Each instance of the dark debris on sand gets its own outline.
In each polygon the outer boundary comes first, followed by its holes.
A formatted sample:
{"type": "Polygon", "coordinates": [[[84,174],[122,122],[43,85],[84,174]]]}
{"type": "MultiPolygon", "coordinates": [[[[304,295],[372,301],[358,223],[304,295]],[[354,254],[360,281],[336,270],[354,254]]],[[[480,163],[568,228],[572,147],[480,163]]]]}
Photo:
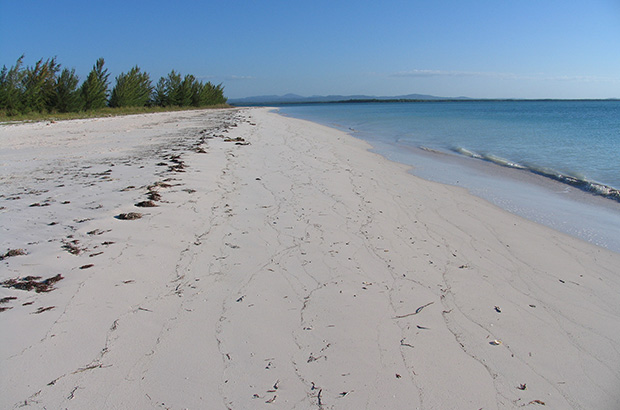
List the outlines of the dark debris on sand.
{"type": "Polygon", "coordinates": [[[5,258],[23,255],[26,255],[26,251],[23,249],[9,249],[5,254],[1,255],[0,256],[0,260],[4,260],[5,258]]]}
{"type": "Polygon", "coordinates": [[[135,204],[136,207],[157,207],[158,205],[152,200],[148,200],[146,201],[142,201],[135,204]]]}
{"type": "Polygon", "coordinates": [[[63,239],[63,243],[62,248],[71,254],[75,255],[79,255],[83,250],[83,249],[76,245],[80,242],[78,240],[68,241],[64,241],[63,239]]]}
{"type": "Polygon", "coordinates": [[[128,212],[130,213],[122,213],[116,216],[117,219],[122,220],[134,220],[142,218],[143,215],[140,213],[132,212],[128,212]]]}
{"type": "Polygon", "coordinates": [[[1,287],[10,288],[27,291],[33,290],[38,293],[44,292],[48,292],[54,289],[53,284],[65,278],[60,274],[41,281],[41,276],[28,276],[21,278],[13,278],[0,283],[1,287]]]}

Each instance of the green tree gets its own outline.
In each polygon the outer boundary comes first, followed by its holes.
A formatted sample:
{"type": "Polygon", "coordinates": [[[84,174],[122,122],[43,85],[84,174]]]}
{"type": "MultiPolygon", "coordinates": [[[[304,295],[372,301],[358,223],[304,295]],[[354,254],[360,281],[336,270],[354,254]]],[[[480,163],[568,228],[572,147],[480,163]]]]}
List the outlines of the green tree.
{"type": "Polygon", "coordinates": [[[70,69],[65,68],[58,77],[57,77],[52,100],[52,108],[57,111],[62,113],[79,111],[80,107],[80,97],[78,89],[79,78],[75,73],[75,69],[68,70],[70,69]]]}
{"type": "Polygon", "coordinates": [[[54,58],[46,60],[41,59],[33,67],[23,67],[24,56],[21,56],[13,67],[8,68],[4,65],[0,73],[0,115],[7,115],[31,112],[69,112],[102,108],[109,104],[113,107],[143,106],[151,104],[160,106],[199,107],[226,103],[222,84],[214,85],[209,82],[203,83],[190,74],[182,76],[173,69],[166,77],[161,77],[154,88],[147,72],[142,72],[138,66],[133,67],[129,72],[120,74],[111,93],[109,93],[109,72],[104,67],[104,58],[98,59],[84,82],[78,88],[79,80],[74,69],[61,68],[54,58]]]}
{"type": "Polygon", "coordinates": [[[60,65],[56,63],[55,57],[44,61],[41,59],[32,67],[26,69],[23,81],[24,85],[24,105],[25,111],[43,112],[52,108],[52,102],[56,80],[56,75],[60,68],[60,65]]]}
{"type": "Polygon", "coordinates": [[[206,85],[207,91],[205,92],[206,96],[205,101],[207,105],[226,104],[227,100],[224,96],[223,91],[224,88],[222,84],[214,85],[209,82],[206,85]]]}
{"type": "Polygon", "coordinates": [[[23,111],[24,107],[24,100],[23,96],[24,92],[23,81],[25,76],[25,72],[22,67],[24,57],[23,54],[9,70],[5,65],[0,72],[0,110],[6,112],[7,115],[15,115],[23,111]]]}
{"type": "Polygon", "coordinates": [[[153,88],[148,73],[141,72],[139,67],[135,66],[127,73],[121,73],[116,79],[116,84],[111,92],[110,103],[110,107],[120,107],[129,106],[134,107],[148,105],[153,88]]]}
{"type": "Polygon", "coordinates": [[[182,94],[181,85],[182,81],[181,79],[181,75],[172,70],[171,72],[165,80],[166,100],[166,106],[181,106],[183,98],[182,94]]]}
{"type": "Polygon", "coordinates": [[[205,83],[197,82],[194,87],[194,93],[192,103],[192,105],[199,107],[213,105],[221,104],[225,104],[227,100],[223,95],[223,86],[220,84],[216,86],[209,82],[205,83]]]}
{"type": "Polygon", "coordinates": [[[223,94],[223,86],[220,84],[216,86],[209,82],[205,83],[197,80],[194,76],[189,74],[183,77],[173,69],[167,77],[161,77],[154,89],[153,94],[153,104],[160,106],[191,106],[200,107],[221,104],[225,104],[227,100],[223,94]]]}
{"type": "Polygon", "coordinates": [[[191,95],[191,105],[195,107],[200,107],[202,102],[204,91],[204,86],[203,82],[195,81],[192,86],[191,95]]]}
{"type": "Polygon", "coordinates": [[[174,70],[172,70],[167,77],[161,77],[155,88],[153,100],[156,105],[167,106],[186,106],[191,104],[192,82],[193,76],[186,76],[182,79],[181,75],[174,70]]]}
{"type": "Polygon", "coordinates": [[[161,77],[155,87],[153,91],[152,101],[153,105],[164,107],[168,105],[168,99],[166,85],[166,79],[163,77],[161,77]]]}
{"type": "Polygon", "coordinates": [[[109,76],[108,70],[103,68],[104,64],[104,58],[99,58],[87,78],[81,86],[80,90],[82,101],[82,106],[84,110],[88,110],[102,108],[106,106],[107,102],[109,82],[108,80],[109,76]]]}
{"type": "Polygon", "coordinates": [[[184,78],[180,85],[179,96],[177,105],[183,107],[192,105],[194,89],[195,89],[196,80],[194,76],[188,73],[184,78]]]}

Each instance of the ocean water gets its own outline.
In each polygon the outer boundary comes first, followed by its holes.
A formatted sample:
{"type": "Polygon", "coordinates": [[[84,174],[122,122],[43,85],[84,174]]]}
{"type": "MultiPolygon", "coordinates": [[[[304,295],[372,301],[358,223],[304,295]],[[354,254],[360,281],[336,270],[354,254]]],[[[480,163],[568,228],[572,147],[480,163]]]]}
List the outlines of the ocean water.
{"type": "Polygon", "coordinates": [[[426,179],[461,186],[509,211],[620,253],[620,119],[620,101],[460,101],[455,102],[367,103],[310,104],[278,107],[281,114],[310,120],[341,129],[370,143],[378,153],[392,160],[411,165],[413,173],[426,179]]]}

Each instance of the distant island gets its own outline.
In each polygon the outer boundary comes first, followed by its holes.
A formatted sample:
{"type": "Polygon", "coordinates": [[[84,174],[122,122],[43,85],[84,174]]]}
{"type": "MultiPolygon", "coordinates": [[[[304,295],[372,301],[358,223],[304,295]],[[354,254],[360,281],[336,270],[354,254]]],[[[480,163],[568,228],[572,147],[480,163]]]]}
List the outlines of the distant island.
{"type": "Polygon", "coordinates": [[[228,103],[235,105],[253,105],[276,104],[322,103],[333,102],[362,102],[403,101],[420,101],[443,100],[468,100],[471,98],[465,97],[439,97],[430,95],[418,94],[412,94],[396,96],[382,96],[356,95],[336,95],[320,96],[318,95],[307,97],[291,93],[283,95],[270,95],[256,96],[241,98],[229,98],[228,103]]]}
{"type": "MultiPolygon", "coordinates": [[[[333,95],[321,96],[317,95],[308,97],[290,93],[283,95],[267,95],[238,98],[229,98],[228,103],[232,105],[241,106],[254,106],[277,105],[300,104],[339,103],[368,103],[375,102],[379,103],[383,102],[387,103],[392,102],[421,102],[474,101],[560,101],[560,99],[522,99],[508,98],[504,99],[498,98],[472,98],[463,96],[455,97],[443,97],[421,94],[411,94],[395,96],[339,95],[333,95]]],[[[588,99],[567,100],[567,101],[588,100],[588,99]]],[[[618,99],[606,99],[610,101],[618,101],[618,99]]]]}

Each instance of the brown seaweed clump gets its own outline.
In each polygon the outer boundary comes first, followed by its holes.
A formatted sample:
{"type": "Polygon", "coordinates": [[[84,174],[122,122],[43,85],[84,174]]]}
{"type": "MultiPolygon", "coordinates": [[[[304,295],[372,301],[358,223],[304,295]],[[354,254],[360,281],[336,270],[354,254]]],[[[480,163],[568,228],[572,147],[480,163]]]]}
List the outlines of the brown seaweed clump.
{"type": "Polygon", "coordinates": [[[148,200],[146,201],[142,201],[135,204],[136,207],[157,207],[158,205],[152,200],[148,200]]]}
{"type": "Polygon", "coordinates": [[[53,284],[65,278],[61,274],[57,274],[57,275],[44,280],[39,280],[42,278],[39,276],[28,276],[21,278],[16,278],[10,279],[0,283],[0,285],[6,288],[11,288],[21,290],[29,291],[33,290],[38,293],[44,292],[48,292],[54,289],[53,284]]]}
{"type": "Polygon", "coordinates": [[[161,194],[160,194],[156,191],[152,190],[154,191],[149,191],[148,195],[147,196],[150,201],[160,201],[161,199],[161,194]]]}
{"type": "Polygon", "coordinates": [[[242,143],[247,141],[243,138],[241,137],[237,137],[235,138],[226,138],[225,137],[224,142],[238,142],[242,143]]]}
{"type": "Polygon", "coordinates": [[[63,240],[63,243],[62,248],[67,251],[71,254],[75,255],[79,255],[82,251],[83,249],[76,245],[80,242],[76,240],[69,242],[63,240]]]}
{"type": "Polygon", "coordinates": [[[142,213],[130,212],[128,213],[122,213],[115,217],[118,219],[123,220],[134,220],[142,218],[142,213]]]}
{"type": "MultiPolygon", "coordinates": [[[[9,301],[17,299],[17,298],[13,296],[8,296],[10,297],[5,297],[0,299],[0,305],[8,303],[9,301]]],[[[4,312],[4,311],[12,309],[14,307],[8,306],[0,306],[0,312],[4,312]]]]}
{"type": "Polygon", "coordinates": [[[0,260],[2,260],[6,258],[11,257],[23,255],[27,254],[25,253],[27,252],[23,249],[9,249],[5,254],[1,255],[0,256],[0,260]]]}

